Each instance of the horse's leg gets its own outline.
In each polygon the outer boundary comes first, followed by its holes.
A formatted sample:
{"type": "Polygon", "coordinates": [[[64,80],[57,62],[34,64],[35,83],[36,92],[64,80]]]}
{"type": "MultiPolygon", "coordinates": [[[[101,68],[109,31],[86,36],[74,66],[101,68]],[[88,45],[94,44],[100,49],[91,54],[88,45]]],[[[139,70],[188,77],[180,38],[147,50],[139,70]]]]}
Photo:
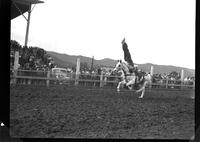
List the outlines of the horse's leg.
{"type": "Polygon", "coordinates": [[[120,87],[122,82],[119,82],[117,88],[118,93],[120,91],[120,87]]]}
{"type": "Polygon", "coordinates": [[[118,93],[120,90],[120,88],[121,84],[125,84],[126,83],[124,79],[123,81],[119,82],[117,88],[118,93]]]}
{"type": "Polygon", "coordinates": [[[143,98],[145,91],[145,86],[142,91],[142,93],[139,97],[139,98],[143,98]]]}
{"type": "Polygon", "coordinates": [[[145,81],[141,88],[135,92],[137,93],[142,91],[142,93],[139,98],[143,98],[145,91],[145,89],[147,82],[145,81]]]}
{"type": "Polygon", "coordinates": [[[118,93],[120,90],[121,81],[120,83],[119,81],[117,88],[118,93]]]}
{"type": "Polygon", "coordinates": [[[132,90],[132,83],[130,87],[130,85],[126,87],[130,88],[128,89],[131,90],[132,90]]]}
{"type": "Polygon", "coordinates": [[[126,82],[126,86],[127,86],[131,85],[135,83],[135,79],[130,80],[127,84],[126,82]]]}

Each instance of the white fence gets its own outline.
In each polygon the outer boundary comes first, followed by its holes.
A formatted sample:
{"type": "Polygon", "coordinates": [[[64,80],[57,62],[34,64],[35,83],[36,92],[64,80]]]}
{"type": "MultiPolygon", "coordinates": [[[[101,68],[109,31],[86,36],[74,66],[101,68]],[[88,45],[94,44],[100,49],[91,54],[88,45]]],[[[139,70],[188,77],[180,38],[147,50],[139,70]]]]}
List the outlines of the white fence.
{"type": "MultiPolygon", "coordinates": [[[[45,85],[48,87],[51,85],[56,84],[60,84],[86,86],[106,87],[116,87],[117,84],[120,78],[121,77],[111,76],[107,76],[102,73],[101,75],[91,75],[78,73],[68,73],[68,79],[57,78],[50,72],[52,71],[42,71],[24,70],[11,70],[10,75],[10,83],[14,85],[19,84],[26,84],[41,85],[45,85]]],[[[195,82],[188,82],[186,85],[183,81],[179,80],[169,80],[165,79],[167,80],[162,80],[162,82],[157,83],[153,83],[146,87],[153,88],[195,88],[195,82]]]]}

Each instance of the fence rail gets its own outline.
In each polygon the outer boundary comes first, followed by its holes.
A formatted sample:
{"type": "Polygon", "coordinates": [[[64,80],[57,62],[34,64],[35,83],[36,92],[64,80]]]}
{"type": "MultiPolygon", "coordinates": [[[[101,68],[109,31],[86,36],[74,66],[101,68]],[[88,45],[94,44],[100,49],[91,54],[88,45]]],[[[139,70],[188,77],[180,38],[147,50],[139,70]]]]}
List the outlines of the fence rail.
{"type": "MultiPolygon", "coordinates": [[[[110,76],[102,74],[100,75],[77,74],[73,73],[68,73],[68,79],[64,79],[56,78],[54,74],[50,71],[44,71],[26,70],[10,70],[10,83],[15,85],[16,84],[35,84],[40,85],[42,84],[47,86],[48,87],[52,84],[58,83],[62,84],[66,84],[77,85],[78,82],[78,85],[86,86],[89,84],[92,86],[100,86],[98,87],[110,86],[114,87],[117,84],[120,77],[114,76],[110,76]]],[[[163,78],[162,83],[152,83],[147,87],[152,88],[195,88],[195,81],[191,82],[187,82],[191,84],[185,84],[179,80],[172,80],[164,79],[163,78]]]]}

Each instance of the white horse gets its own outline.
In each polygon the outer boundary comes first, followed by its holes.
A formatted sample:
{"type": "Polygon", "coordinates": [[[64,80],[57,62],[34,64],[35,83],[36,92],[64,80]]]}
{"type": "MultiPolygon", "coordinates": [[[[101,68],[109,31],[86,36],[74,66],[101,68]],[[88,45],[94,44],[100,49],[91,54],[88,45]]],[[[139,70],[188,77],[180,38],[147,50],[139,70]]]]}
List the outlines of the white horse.
{"type": "Polygon", "coordinates": [[[132,85],[135,85],[136,80],[137,81],[137,85],[141,88],[137,90],[136,89],[136,93],[138,93],[142,91],[142,93],[139,97],[139,98],[143,98],[144,97],[145,89],[146,85],[150,83],[151,83],[152,77],[149,73],[142,76],[140,80],[138,80],[138,78],[135,73],[130,73],[129,70],[127,63],[123,62],[120,60],[118,60],[118,62],[115,67],[113,71],[116,72],[116,71],[119,72],[123,73],[121,75],[122,81],[119,82],[117,88],[118,93],[120,91],[120,87],[123,83],[124,84],[131,90],[132,90],[132,85]]]}

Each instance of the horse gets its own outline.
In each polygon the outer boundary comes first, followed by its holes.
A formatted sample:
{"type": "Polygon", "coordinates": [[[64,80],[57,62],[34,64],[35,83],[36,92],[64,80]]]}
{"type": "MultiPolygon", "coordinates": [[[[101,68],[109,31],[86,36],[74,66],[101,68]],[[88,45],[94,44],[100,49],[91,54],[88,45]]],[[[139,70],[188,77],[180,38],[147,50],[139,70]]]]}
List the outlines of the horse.
{"type": "Polygon", "coordinates": [[[137,90],[136,89],[136,93],[142,92],[140,96],[139,97],[139,98],[143,98],[144,97],[145,89],[146,85],[152,82],[152,77],[150,73],[146,74],[146,73],[142,75],[143,76],[139,79],[135,72],[131,73],[130,74],[129,69],[127,63],[123,62],[120,60],[118,60],[117,64],[116,64],[114,69],[112,70],[115,72],[119,72],[119,70],[122,74],[121,75],[122,81],[119,82],[117,88],[118,93],[120,90],[120,86],[125,84],[130,90],[132,90],[134,85],[137,85],[141,88],[137,90]]]}

